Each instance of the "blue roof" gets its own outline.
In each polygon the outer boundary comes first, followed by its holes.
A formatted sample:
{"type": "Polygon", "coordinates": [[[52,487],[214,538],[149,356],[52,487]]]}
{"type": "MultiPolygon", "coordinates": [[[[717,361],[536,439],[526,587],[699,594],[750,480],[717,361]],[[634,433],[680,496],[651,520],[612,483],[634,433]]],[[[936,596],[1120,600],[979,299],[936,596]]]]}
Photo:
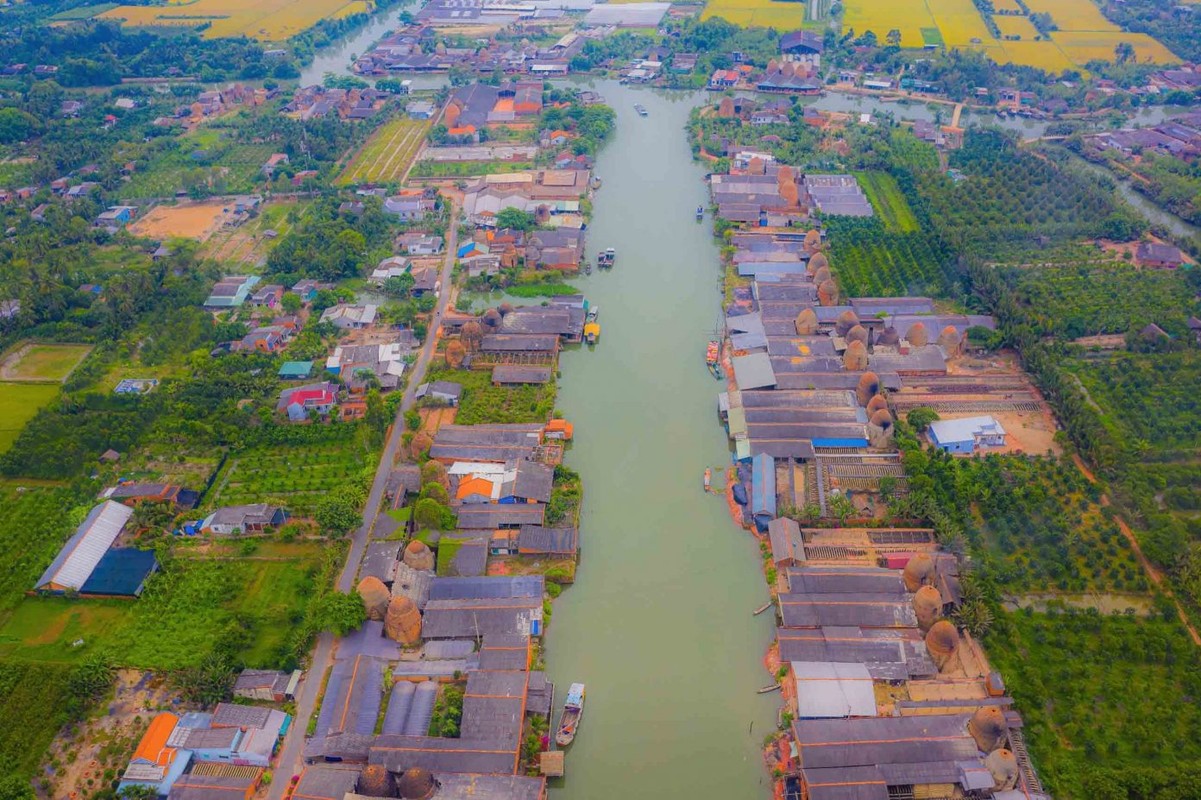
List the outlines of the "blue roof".
{"type": "Polygon", "coordinates": [[[816,438],[812,440],[813,447],[838,448],[867,448],[869,443],[867,439],[857,438],[816,438]]]}
{"type": "Polygon", "coordinates": [[[115,548],[107,551],[80,590],[81,594],[89,594],[115,596],[139,596],[147,579],[159,567],[154,551],[131,548],[115,548]]]}
{"type": "Polygon", "coordinates": [[[774,517],[776,513],[776,496],[775,463],[773,458],[765,453],[760,453],[752,458],[752,499],[751,510],[754,515],[766,514],[774,517]]]}
{"type": "Polygon", "coordinates": [[[283,364],[277,374],[281,377],[286,377],[305,378],[309,376],[312,370],[313,365],[313,361],[288,361],[283,364]]]}
{"type": "Polygon", "coordinates": [[[544,580],[541,575],[529,576],[437,577],[431,582],[429,600],[474,599],[528,597],[541,598],[544,592],[544,580]]]}

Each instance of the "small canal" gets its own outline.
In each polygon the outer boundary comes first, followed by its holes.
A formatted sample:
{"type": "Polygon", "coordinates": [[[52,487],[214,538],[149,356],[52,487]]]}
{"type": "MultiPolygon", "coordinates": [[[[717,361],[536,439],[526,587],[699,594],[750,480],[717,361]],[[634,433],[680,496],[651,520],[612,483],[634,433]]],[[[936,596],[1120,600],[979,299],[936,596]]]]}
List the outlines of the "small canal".
{"type": "Polygon", "coordinates": [[[574,281],[601,310],[602,337],[597,348],[564,355],[558,406],[575,425],[576,441],[565,462],[583,476],[585,491],[581,536],[582,556],[576,584],[557,599],[547,641],[547,663],[561,701],[571,681],[587,682],[588,698],[580,734],[567,757],[567,778],[551,787],[557,799],[588,800],[687,798],[695,800],[766,797],[770,782],[759,755],[764,737],[773,727],[778,696],[755,694],[769,679],[760,662],[772,636],[771,614],[751,615],[768,598],[755,541],[733,525],[721,495],[702,492],[703,469],[729,464],[726,442],[715,415],[719,385],[704,368],[704,347],[719,320],[718,250],[711,236],[711,219],[696,223],[695,206],[708,201],[701,167],[693,162],[684,129],[691,108],[705,99],[701,94],[665,94],[598,81],[594,86],[618,112],[617,133],[599,156],[596,171],[605,183],[597,194],[588,239],[589,256],[610,245],[619,251],[615,269],[574,281]],[[650,116],[641,119],[632,105],[645,104],[650,116]]]}

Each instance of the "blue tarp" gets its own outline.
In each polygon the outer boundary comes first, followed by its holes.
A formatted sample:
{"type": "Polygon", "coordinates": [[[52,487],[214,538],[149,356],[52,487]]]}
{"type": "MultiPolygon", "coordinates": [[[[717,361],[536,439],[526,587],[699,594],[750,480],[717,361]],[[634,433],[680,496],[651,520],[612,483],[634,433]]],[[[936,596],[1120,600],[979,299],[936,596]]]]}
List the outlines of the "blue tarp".
{"type": "Polygon", "coordinates": [[[107,551],[80,590],[80,594],[135,597],[140,595],[147,579],[159,567],[154,551],[129,548],[115,548],[107,551]]]}
{"type": "Polygon", "coordinates": [[[776,516],[776,487],[774,458],[764,453],[760,453],[752,458],[752,500],[751,511],[754,516],[766,515],[772,517],[776,516]]]}
{"type": "Polygon", "coordinates": [[[858,438],[813,438],[812,443],[813,447],[834,448],[867,448],[869,443],[866,439],[858,438]]]}

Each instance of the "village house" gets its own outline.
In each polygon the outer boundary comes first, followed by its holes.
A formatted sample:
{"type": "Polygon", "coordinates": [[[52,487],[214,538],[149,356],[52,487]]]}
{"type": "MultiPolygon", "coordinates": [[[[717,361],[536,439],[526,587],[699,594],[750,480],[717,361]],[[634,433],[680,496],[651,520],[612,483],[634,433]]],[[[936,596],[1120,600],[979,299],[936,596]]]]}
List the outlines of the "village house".
{"type": "Polygon", "coordinates": [[[373,304],[353,305],[340,303],[325,310],[320,317],[321,323],[329,323],[340,329],[347,330],[366,328],[374,324],[378,306],[373,304]]]}
{"type": "Polygon", "coordinates": [[[416,390],[415,398],[419,400],[425,399],[451,406],[457,406],[464,390],[461,384],[448,381],[435,381],[422,384],[416,390]]]}
{"type": "Polygon", "coordinates": [[[240,533],[258,533],[270,528],[275,528],[283,524],[287,519],[287,514],[281,507],[264,504],[220,507],[201,521],[200,532],[221,535],[228,535],[240,533]]]}
{"type": "Polygon", "coordinates": [[[442,237],[436,235],[411,232],[398,236],[397,243],[409,256],[428,256],[441,254],[443,247],[442,237]]]}
{"type": "Polygon", "coordinates": [[[307,420],[312,413],[325,417],[337,406],[337,385],[327,381],[283,390],[280,394],[276,407],[277,412],[285,413],[290,421],[297,422],[307,420]]]}
{"type": "Polygon", "coordinates": [[[1184,262],[1184,257],[1180,249],[1171,244],[1152,242],[1141,242],[1138,247],[1136,253],[1136,261],[1140,266],[1157,268],[1174,269],[1179,268],[1184,262]]]}
{"type": "Polygon", "coordinates": [[[984,415],[959,419],[939,420],[931,422],[928,433],[931,444],[947,453],[958,454],[967,454],[990,447],[1004,447],[1006,440],[1006,430],[993,416],[984,415]]]}
{"type": "Polygon", "coordinates": [[[252,290],[260,281],[259,276],[232,276],[223,279],[216,284],[203,304],[206,309],[224,309],[240,307],[248,298],[252,290]]]}
{"type": "Polygon", "coordinates": [[[261,168],[261,172],[268,177],[272,177],[279,166],[289,164],[289,158],[287,154],[281,153],[276,153],[271,155],[261,168]]]}
{"type": "Polygon", "coordinates": [[[339,345],[325,361],[326,371],[341,378],[354,393],[366,388],[365,374],[374,375],[382,390],[386,391],[398,388],[406,366],[406,358],[413,352],[413,347],[405,342],[398,341],[386,344],[354,345],[339,345]]]}
{"type": "Polygon", "coordinates": [[[137,207],[129,206],[112,206],[100,214],[93,223],[94,227],[104,229],[110,232],[115,232],[129,224],[137,212],[137,207]]]}
{"type": "Polygon", "coordinates": [[[293,699],[302,673],[299,669],[288,672],[269,670],[244,669],[236,679],[233,690],[234,696],[252,700],[260,700],[270,702],[284,702],[293,699]]]}

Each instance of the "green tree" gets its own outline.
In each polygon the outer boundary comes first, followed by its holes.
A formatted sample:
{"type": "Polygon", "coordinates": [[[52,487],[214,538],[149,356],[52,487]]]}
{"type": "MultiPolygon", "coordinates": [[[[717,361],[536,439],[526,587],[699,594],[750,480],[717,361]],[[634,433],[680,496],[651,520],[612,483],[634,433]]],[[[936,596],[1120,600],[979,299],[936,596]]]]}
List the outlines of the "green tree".
{"type": "Polygon", "coordinates": [[[383,287],[384,292],[390,295],[403,298],[408,296],[415,283],[415,279],[410,272],[406,272],[401,275],[392,277],[385,280],[383,287]]]}
{"type": "Polygon", "coordinates": [[[290,314],[295,314],[303,307],[303,301],[299,296],[291,292],[284,294],[281,300],[281,305],[284,311],[290,314]]]}
{"type": "Polygon", "coordinates": [[[428,497],[418,500],[414,506],[414,521],[418,528],[442,530],[450,530],[455,527],[457,520],[451,509],[432,498],[428,497]]]}
{"type": "Polygon", "coordinates": [[[843,494],[839,493],[831,497],[827,503],[827,509],[830,515],[838,519],[840,525],[843,525],[848,518],[855,513],[854,507],[850,500],[843,494]]]}
{"type": "Polygon", "coordinates": [[[429,498],[435,500],[443,505],[449,506],[449,495],[447,489],[438,482],[431,482],[424,485],[421,489],[419,497],[423,499],[429,498]]]}
{"type": "Polygon", "coordinates": [[[940,418],[937,412],[928,407],[918,407],[909,411],[906,418],[908,423],[913,429],[919,433],[925,432],[929,425],[940,418]]]}
{"type": "Polygon", "coordinates": [[[338,636],[343,636],[360,628],[366,619],[366,610],[362,597],[356,593],[346,593],[330,591],[316,601],[313,611],[313,619],[320,630],[330,631],[338,636]]]}
{"type": "Polygon", "coordinates": [[[365,499],[362,490],[354,486],[345,486],[321,496],[317,502],[313,517],[324,531],[334,534],[342,534],[363,524],[363,520],[360,510],[365,499]]]}
{"type": "Polygon", "coordinates": [[[503,209],[497,214],[496,223],[498,228],[510,228],[523,231],[528,231],[534,228],[536,224],[534,216],[530,213],[518,208],[511,207],[503,209]]]}
{"type": "Polygon", "coordinates": [[[9,144],[28,139],[40,132],[41,128],[41,121],[29,113],[13,108],[0,109],[0,144],[9,144]]]}
{"type": "Polygon", "coordinates": [[[175,687],[188,701],[207,706],[229,699],[235,676],[235,666],[232,659],[227,653],[214,652],[205,655],[200,664],[174,672],[172,681],[175,687]]]}

